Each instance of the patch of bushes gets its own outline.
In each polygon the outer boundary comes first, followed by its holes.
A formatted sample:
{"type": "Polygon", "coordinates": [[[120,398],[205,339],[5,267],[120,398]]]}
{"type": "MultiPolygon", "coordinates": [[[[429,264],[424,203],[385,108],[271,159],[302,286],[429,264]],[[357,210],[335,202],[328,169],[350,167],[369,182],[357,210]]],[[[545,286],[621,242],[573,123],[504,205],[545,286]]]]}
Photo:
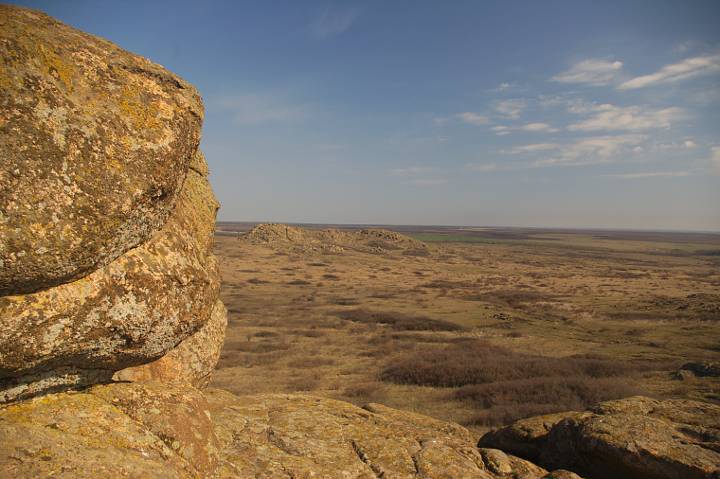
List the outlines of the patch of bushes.
{"type": "Polygon", "coordinates": [[[457,387],[473,384],[480,384],[543,377],[604,377],[623,376],[638,370],[638,366],[618,361],[592,356],[577,356],[558,358],[535,356],[518,353],[481,341],[468,338],[467,340],[451,344],[443,348],[433,348],[401,357],[385,368],[381,374],[383,380],[396,383],[438,387],[457,387]]]}
{"type": "Polygon", "coordinates": [[[305,357],[303,358],[293,359],[289,366],[296,368],[313,368],[325,366],[330,366],[336,364],[336,361],[331,358],[317,357],[305,357]]]}
{"type": "Polygon", "coordinates": [[[412,257],[429,257],[431,256],[430,252],[426,249],[416,248],[418,249],[409,249],[401,253],[405,256],[412,257]]]}
{"type": "MultiPolygon", "coordinates": [[[[523,417],[570,410],[583,410],[598,402],[642,393],[633,384],[632,376],[652,368],[647,364],[623,362],[597,356],[581,355],[562,358],[543,357],[518,353],[478,340],[469,338],[439,347],[428,344],[423,348],[399,355],[381,371],[380,379],[387,382],[435,387],[456,388],[451,394],[455,400],[470,401],[483,411],[470,423],[481,425],[505,424],[523,417]]],[[[658,369],[667,365],[657,365],[658,369]]]]}
{"type": "Polygon", "coordinates": [[[342,297],[332,297],[327,300],[328,303],[338,305],[347,306],[358,305],[360,301],[356,298],[342,297]]]}
{"type": "Polygon", "coordinates": [[[551,301],[556,297],[540,292],[515,289],[503,289],[484,293],[461,296],[461,299],[473,301],[480,301],[513,308],[517,308],[525,304],[551,301]]]}
{"type": "Polygon", "coordinates": [[[326,336],[326,333],[324,331],[316,329],[294,329],[290,331],[289,330],[289,334],[306,337],[313,338],[317,338],[326,336]]]}
{"type": "Polygon", "coordinates": [[[584,410],[593,405],[603,401],[639,394],[639,390],[630,384],[627,377],[610,377],[600,378],[584,376],[572,377],[544,377],[464,386],[453,393],[454,399],[471,401],[484,411],[473,419],[472,424],[490,426],[508,423],[524,417],[570,410],[584,410]]]}
{"type": "Polygon", "coordinates": [[[354,309],[346,311],[340,311],[335,314],[340,318],[349,321],[367,324],[385,325],[395,330],[404,331],[459,331],[465,329],[461,326],[449,321],[436,319],[420,315],[410,315],[396,312],[374,311],[363,309],[354,309]]]}

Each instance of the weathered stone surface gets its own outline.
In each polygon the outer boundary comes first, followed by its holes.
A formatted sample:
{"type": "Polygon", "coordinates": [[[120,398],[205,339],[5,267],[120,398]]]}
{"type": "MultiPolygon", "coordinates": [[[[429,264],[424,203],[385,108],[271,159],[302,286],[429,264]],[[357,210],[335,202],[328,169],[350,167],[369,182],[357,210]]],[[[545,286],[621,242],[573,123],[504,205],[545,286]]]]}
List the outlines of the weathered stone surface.
{"type": "Polygon", "coordinates": [[[494,472],[487,468],[480,451],[473,446],[469,432],[460,426],[411,413],[396,410],[379,405],[370,405],[365,409],[343,402],[304,395],[263,395],[238,397],[222,390],[208,389],[205,394],[208,398],[222,457],[218,477],[227,478],[317,477],[328,478],[476,478],[480,479],[509,478],[537,479],[547,472],[516,457],[511,460],[526,468],[527,473],[512,475],[516,472],[494,472]]]}
{"type": "Polygon", "coordinates": [[[28,293],[85,276],[150,238],[165,223],[199,142],[203,111],[200,98],[193,87],[157,64],[125,51],[107,41],[73,29],[40,12],[2,4],[0,8],[0,294],[28,293]]]}
{"type": "MultiPolygon", "coordinates": [[[[212,451],[212,437],[200,439],[182,429],[174,430],[175,425],[182,419],[201,422],[208,417],[201,400],[196,399],[197,391],[176,391],[173,404],[166,406],[156,399],[167,399],[167,395],[159,398],[146,397],[154,392],[148,388],[136,392],[146,395],[144,400],[153,402],[158,411],[151,409],[140,411],[128,399],[133,392],[119,389],[116,396],[112,390],[101,390],[98,395],[89,392],[52,394],[0,408],[0,477],[24,479],[46,477],[97,479],[106,477],[157,478],[180,478],[201,477],[198,470],[177,451],[198,450],[212,451]],[[164,419],[171,425],[162,426],[164,419]],[[175,440],[181,445],[174,449],[175,440]]],[[[112,387],[128,387],[123,384],[112,387]]]]}
{"type": "Polygon", "coordinates": [[[550,430],[563,419],[583,414],[581,413],[570,412],[537,416],[519,420],[508,426],[488,432],[480,438],[478,446],[484,448],[495,448],[511,452],[521,457],[527,458],[533,461],[537,461],[545,445],[550,430]]]}
{"type": "Polygon", "coordinates": [[[217,364],[224,342],[225,331],[227,324],[227,310],[219,299],[214,307],[209,321],[198,331],[186,339],[160,359],[147,364],[118,371],[112,378],[118,381],[157,381],[167,383],[185,382],[201,389],[207,387],[210,381],[212,372],[217,364]]]}
{"type": "Polygon", "coordinates": [[[508,452],[532,459],[547,468],[563,468],[582,473],[590,478],[629,477],[644,479],[704,479],[720,477],[720,406],[691,400],[657,400],[641,397],[635,397],[603,403],[586,413],[568,413],[564,419],[559,415],[527,419],[485,435],[480,441],[481,445],[498,447],[508,452]]]}
{"type": "Polygon", "coordinates": [[[218,207],[206,178],[193,169],[188,174],[171,215],[162,229],[146,243],[127,252],[107,265],[78,280],[34,293],[0,298],[0,402],[24,397],[46,390],[74,385],[91,384],[109,379],[115,371],[155,360],[202,327],[209,319],[218,294],[219,276],[216,261],[210,250],[215,213],[218,207]]]}
{"type": "Polygon", "coordinates": [[[501,479],[578,478],[571,475],[547,475],[547,471],[524,460],[496,450],[476,449],[467,430],[457,425],[377,405],[369,405],[365,410],[344,402],[302,395],[262,395],[237,397],[223,390],[209,389],[205,394],[187,385],[152,383],[114,383],[95,386],[84,391],[52,394],[0,407],[0,477],[26,478],[45,477],[78,478],[115,477],[152,478],[346,478],[501,479]]]}
{"type": "Polygon", "coordinates": [[[151,433],[159,438],[182,459],[203,477],[210,477],[215,471],[218,464],[218,445],[211,420],[207,400],[201,392],[191,387],[179,385],[170,388],[164,383],[147,383],[141,384],[120,383],[116,384],[94,386],[86,392],[102,399],[116,407],[128,416],[142,425],[151,433]]]}

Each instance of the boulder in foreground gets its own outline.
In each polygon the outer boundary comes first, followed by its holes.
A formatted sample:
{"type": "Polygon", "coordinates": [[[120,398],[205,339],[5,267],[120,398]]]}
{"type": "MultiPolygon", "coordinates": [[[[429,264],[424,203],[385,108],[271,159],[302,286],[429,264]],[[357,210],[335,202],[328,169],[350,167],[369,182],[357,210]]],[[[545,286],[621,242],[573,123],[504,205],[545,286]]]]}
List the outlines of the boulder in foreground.
{"type": "Polygon", "coordinates": [[[496,447],[528,459],[548,468],[565,468],[582,473],[589,478],[629,477],[642,479],[715,479],[720,476],[720,406],[691,400],[658,400],[642,397],[633,397],[600,404],[588,412],[559,414],[524,419],[484,435],[479,442],[479,447],[496,447]]]}
{"type": "Polygon", "coordinates": [[[110,477],[175,478],[254,478],[295,477],[339,478],[510,479],[573,478],[577,476],[553,475],[529,462],[496,450],[476,449],[468,431],[457,425],[377,405],[363,409],[344,402],[298,394],[278,395],[235,396],[222,390],[209,389],[204,394],[190,386],[153,383],[119,383],[92,387],[84,391],[54,394],[0,407],[0,477],[28,478],[35,477],[85,478],[110,477]]]}
{"type": "Polygon", "coordinates": [[[147,240],[162,227],[172,208],[199,143],[203,109],[199,95],[191,85],[160,66],[120,48],[110,42],[76,30],[40,12],[8,5],[0,5],[0,295],[27,293],[83,277],[147,240]]]}

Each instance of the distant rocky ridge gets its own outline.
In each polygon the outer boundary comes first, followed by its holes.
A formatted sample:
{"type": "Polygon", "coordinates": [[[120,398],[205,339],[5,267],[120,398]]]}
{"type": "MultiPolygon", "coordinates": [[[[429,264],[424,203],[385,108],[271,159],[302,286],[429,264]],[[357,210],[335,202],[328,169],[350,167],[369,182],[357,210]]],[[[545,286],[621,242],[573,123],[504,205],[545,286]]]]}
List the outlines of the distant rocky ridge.
{"type": "Polygon", "coordinates": [[[372,253],[404,252],[411,251],[427,251],[427,244],[393,231],[375,228],[355,230],[346,230],[332,229],[314,230],[296,227],[283,224],[261,224],[256,226],[249,231],[239,236],[241,240],[254,244],[258,244],[304,252],[313,252],[340,253],[345,250],[351,250],[372,253]]]}
{"type": "MultiPolygon", "coordinates": [[[[297,394],[239,396],[206,387],[220,352],[227,320],[224,306],[218,299],[219,278],[212,247],[215,215],[218,207],[207,180],[208,168],[198,148],[202,108],[195,89],[168,71],[107,42],[71,28],[37,11],[0,5],[0,146],[0,358],[0,477],[17,478],[312,478],[381,478],[578,479],[577,475],[564,469],[552,472],[496,448],[476,447],[468,431],[461,426],[373,404],[360,408],[343,402],[297,394]]],[[[714,418],[713,408],[696,406],[681,427],[662,436],[662,447],[678,447],[692,456],[682,461],[710,477],[718,476],[707,464],[711,457],[684,446],[683,439],[713,445],[713,425],[703,430],[702,413],[714,418]]],[[[573,437],[557,444],[567,464],[586,466],[593,453],[592,441],[572,450],[573,437]]],[[[369,231],[355,240],[363,244],[378,240],[420,249],[413,241],[392,233],[369,231]]],[[[540,438],[521,452],[544,450],[553,441],[540,438]]],[[[598,453],[622,448],[612,443],[598,453]]],[[[597,412],[576,417],[596,418],[597,412]]],[[[295,234],[285,229],[286,240],[295,234]]]]}

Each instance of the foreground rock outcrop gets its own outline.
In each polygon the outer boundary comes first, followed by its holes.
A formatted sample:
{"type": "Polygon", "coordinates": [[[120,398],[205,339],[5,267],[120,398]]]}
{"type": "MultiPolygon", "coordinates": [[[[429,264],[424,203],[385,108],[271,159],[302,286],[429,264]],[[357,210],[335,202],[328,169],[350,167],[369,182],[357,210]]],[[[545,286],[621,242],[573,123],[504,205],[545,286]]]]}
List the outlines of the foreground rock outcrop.
{"type": "Polygon", "coordinates": [[[558,471],[551,474],[529,462],[493,449],[477,449],[468,431],[457,425],[373,404],[363,409],[344,402],[302,395],[263,395],[238,397],[225,391],[211,389],[203,393],[188,385],[171,385],[150,382],[98,385],[81,392],[52,394],[0,408],[0,477],[56,477],[79,478],[114,477],[170,478],[273,478],[277,477],[318,478],[444,478],[511,479],[578,478],[570,473],[558,471]]]}
{"type": "Polygon", "coordinates": [[[109,42],[75,30],[39,12],[10,6],[0,6],[0,191],[0,294],[29,293],[82,277],[147,240],[161,228],[170,213],[199,142],[203,111],[199,95],[191,85],[150,61],[121,49],[109,42]]]}
{"type": "MultiPolygon", "coordinates": [[[[0,9],[0,49],[3,53],[1,112],[0,245],[0,303],[0,402],[109,380],[116,371],[156,360],[205,326],[211,319],[219,288],[219,271],[211,250],[217,203],[208,184],[206,163],[198,149],[203,106],[195,89],[163,68],[102,40],[72,29],[40,13],[6,5],[0,9]]],[[[211,368],[206,364],[190,374],[205,377],[211,368]]],[[[222,334],[215,333],[215,351],[221,346],[222,334]]],[[[211,330],[225,327],[217,317],[211,330]]],[[[186,363],[193,369],[198,362],[186,363]]]]}
{"type": "Polygon", "coordinates": [[[479,442],[479,447],[495,447],[528,459],[549,468],[566,468],[583,473],[590,478],[630,477],[641,479],[704,479],[720,477],[720,406],[691,400],[656,400],[641,396],[602,403],[589,411],[547,415],[522,420],[484,435],[479,442]]]}

